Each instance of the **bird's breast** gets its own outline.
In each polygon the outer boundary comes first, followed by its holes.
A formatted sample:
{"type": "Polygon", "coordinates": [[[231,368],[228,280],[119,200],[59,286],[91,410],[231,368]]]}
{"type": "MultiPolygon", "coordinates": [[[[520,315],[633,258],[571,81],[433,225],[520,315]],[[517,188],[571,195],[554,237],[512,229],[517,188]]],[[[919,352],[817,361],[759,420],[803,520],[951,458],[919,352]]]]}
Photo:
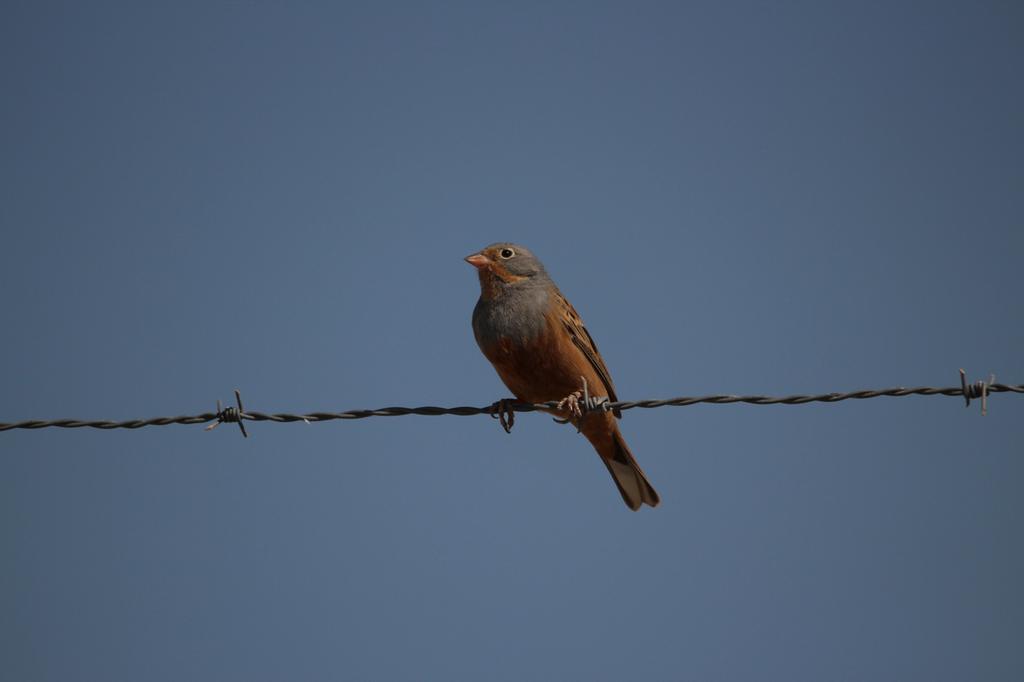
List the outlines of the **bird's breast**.
{"type": "Polygon", "coordinates": [[[510,310],[508,306],[482,301],[477,304],[473,318],[474,333],[479,346],[506,385],[518,399],[528,402],[543,402],[560,399],[579,387],[581,373],[593,373],[558,323],[557,317],[548,306],[535,306],[510,310]]]}
{"type": "Polygon", "coordinates": [[[497,297],[480,297],[474,309],[472,322],[476,340],[482,349],[500,341],[524,345],[535,341],[546,333],[548,325],[547,316],[549,297],[545,289],[536,287],[519,290],[510,290],[497,297]]]}

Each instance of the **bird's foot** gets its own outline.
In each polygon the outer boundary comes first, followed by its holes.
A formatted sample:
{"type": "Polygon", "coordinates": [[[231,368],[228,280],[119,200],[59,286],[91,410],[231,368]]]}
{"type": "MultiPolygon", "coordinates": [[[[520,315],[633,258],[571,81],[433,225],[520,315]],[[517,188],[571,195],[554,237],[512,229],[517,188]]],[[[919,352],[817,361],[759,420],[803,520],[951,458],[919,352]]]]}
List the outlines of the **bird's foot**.
{"type": "Polygon", "coordinates": [[[607,397],[590,396],[586,378],[581,376],[581,388],[568,395],[556,404],[556,410],[566,410],[569,415],[565,418],[553,418],[556,422],[561,424],[572,423],[580,430],[583,417],[591,411],[609,411],[607,397]]]}
{"type": "Polygon", "coordinates": [[[572,423],[577,427],[577,431],[579,432],[584,414],[591,409],[591,402],[586,378],[581,376],[582,387],[559,401],[555,408],[559,410],[565,410],[569,413],[565,419],[554,418],[554,421],[561,424],[572,423]]]}
{"type": "Polygon", "coordinates": [[[557,404],[556,409],[568,411],[569,416],[563,420],[555,419],[561,423],[566,423],[580,419],[583,415],[580,399],[584,397],[584,391],[577,390],[560,400],[557,404]]]}
{"type": "Polygon", "coordinates": [[[501,426],[506,433],[510,433],[515,421],[515,412],[512,406],[517,402],[513,399],[500,399],[491,405],[490,412],[490,416],[495,419],[498,419],[501,426]]]}

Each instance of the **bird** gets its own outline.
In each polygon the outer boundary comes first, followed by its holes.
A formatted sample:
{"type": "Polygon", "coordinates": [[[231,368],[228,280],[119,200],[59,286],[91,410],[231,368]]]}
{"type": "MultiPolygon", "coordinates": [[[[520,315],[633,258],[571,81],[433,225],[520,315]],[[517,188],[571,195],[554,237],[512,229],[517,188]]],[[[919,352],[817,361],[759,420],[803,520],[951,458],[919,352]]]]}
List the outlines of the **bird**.
{"type": "Polygon", "coordinates": [[[464,258],[475,267],[479,275],[480,295],[472,313],[472,326],[476,342],[503,382],[519,401],[529,403],[558,402],[557,408],[549,411],[573,423],[594,448],[607,468],[626,505],[635,512],[644,504],[655,508],[661,500],[625,442],[617,422],[622,413],[603,410],[582,410],[578,402],[588,392],[618,401],[609,371],[594,341],[577,312],[555,284],[538,258],[524,246],[500,241],[464,258]]]}

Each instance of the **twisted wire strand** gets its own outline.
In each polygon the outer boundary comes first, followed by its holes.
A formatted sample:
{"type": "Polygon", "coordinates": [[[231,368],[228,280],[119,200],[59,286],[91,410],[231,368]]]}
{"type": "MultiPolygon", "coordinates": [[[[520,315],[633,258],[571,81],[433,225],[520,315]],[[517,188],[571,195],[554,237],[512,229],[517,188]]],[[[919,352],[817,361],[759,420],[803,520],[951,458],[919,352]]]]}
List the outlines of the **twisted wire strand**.
{"type": "MultiPolygon", "coordinates": [[[[495,416],[495,404],[483,407],[467,406],[442,407],[434,406],[406,407],[398,406],[338,412],[315,412],[304,414],[279,413],[273,414],[241,410],[241,402],[239,397],[239,408],[230,407],[222,410],[198,414],[122,421],[61,419],[57,420],[32,420],[10,423],[0,423],[0,432],[17,429],[68,428],[129,429],[176,424],[232,423],[245,421],[286,423],[365,419],[371,417],[391,417],[411,415],[431,416],[452,415],[460,416],[485,415],[495,416]]],[[[759,395],[740,396],[728,394],[631,401],[598,402],[600,409],[609,410],[651,409],[667,406],[681,407],[702,404],[802,405],[814,402],[833,403],[848,400],[860,400],[881,397],[904,397],[914,395],[963,396],[969,405],[971,398],[981,398],[994,393],[1024,393],[1024,385],[976,382],[970,385],[964,381],[962,387],[898,387],[876,390],[863,390],[841,393],[836,392],[778,397],[759,395]]],[[[509,402],[506,408],[518,412],[530,412],[555,409],[559,403],[552,401],[538,404],[509,402]]]]}

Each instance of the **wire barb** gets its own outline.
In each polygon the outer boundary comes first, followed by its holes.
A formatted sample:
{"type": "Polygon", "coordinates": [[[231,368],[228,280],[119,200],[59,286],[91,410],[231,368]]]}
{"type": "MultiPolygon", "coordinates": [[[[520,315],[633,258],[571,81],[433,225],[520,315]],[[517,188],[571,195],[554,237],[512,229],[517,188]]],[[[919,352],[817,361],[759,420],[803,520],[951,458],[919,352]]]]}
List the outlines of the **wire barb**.
{"type": "Polygon", "coordinates": [[[973,383],[968,383],[965,370],[961,368],[959,371],[961,382],[961,388],[965,402],[965,406],[969,408],[972,398],[981,400],[981,416],[987,415],[987,398],[990,387],[995,384],[995,377],[993,373],[987,382],[982,380],[977,381],[973,383]]]}
{"type": "Polygon", "coordinates": [[[206,432],[214,429],[222,423],[237,423],[243,436],[247,438],[247,433],[242,419],[250,419],[249,415],[245,414],[240,396],[240,392],[237,388],[234,392],[236,399],[237,407],[229,406],[222,409],[221,403],[219,399],[216,401],[217,408],[216,419],[218,420],[204,428],[206,432]]]}

